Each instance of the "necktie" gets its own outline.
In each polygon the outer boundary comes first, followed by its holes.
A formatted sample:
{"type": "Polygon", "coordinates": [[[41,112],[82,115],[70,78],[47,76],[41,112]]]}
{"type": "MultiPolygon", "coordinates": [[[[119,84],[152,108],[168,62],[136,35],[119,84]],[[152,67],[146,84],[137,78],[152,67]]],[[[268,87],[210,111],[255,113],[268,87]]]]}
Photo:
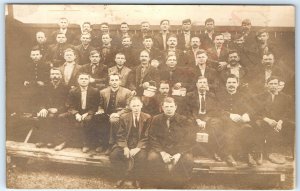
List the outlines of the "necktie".
{"type": "Polygon", "coordinates": [[[170,81],[174,80],[173,79],[173,70],[170,70],[170,81]]]}
{"type": "Polygon", "coordinates": [[[167,126],[170,132],[170,118],[168,117],[166,121],[167,126]]]}
{"type": "Polygon", "coordinates": [[[145,67],[142,67],[141,70],[141,77],[143,80],[145,73],[145,69],[146,71],[145,67]]]}
{"type": "Polygon", "coordinates": [[[94,64],[92,66],[92,74],[95,74],[96,66],[98,65],[94,64]]]}
{"type": "Polygon", "coordinates": [[[81,93],[81,106],[84,111],[86,108],[86,92],[87,94],[86,90],[83,90],[81,93]]]}
{"type": "Polygon", "coordinates": [[[204,97],[204,94],[201,94],[201,111],[200,109],[201,113],[205,113],[206,109],[206,105],[204,97]]]}
{"type": "Polygon", "coordinates": [[[138,127],[139,125],[138,119],[136,115],[135,117],[135,127],[138,127]]]}

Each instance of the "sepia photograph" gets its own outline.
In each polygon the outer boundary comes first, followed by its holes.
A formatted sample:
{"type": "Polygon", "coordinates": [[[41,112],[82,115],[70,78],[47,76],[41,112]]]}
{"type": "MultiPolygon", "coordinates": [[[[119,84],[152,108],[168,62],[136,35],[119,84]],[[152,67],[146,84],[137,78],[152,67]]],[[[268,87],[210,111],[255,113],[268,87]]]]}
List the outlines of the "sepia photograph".
{"type": "Polygon", "coordinates": [[[212,5],[82,4],[5,4],[5,56],[6,78],[6,187],[12,189],[159,189],[254,190],[295,189],[296,166],[295,149],[296,145],[295,88],[295,5],[212,5]]]}

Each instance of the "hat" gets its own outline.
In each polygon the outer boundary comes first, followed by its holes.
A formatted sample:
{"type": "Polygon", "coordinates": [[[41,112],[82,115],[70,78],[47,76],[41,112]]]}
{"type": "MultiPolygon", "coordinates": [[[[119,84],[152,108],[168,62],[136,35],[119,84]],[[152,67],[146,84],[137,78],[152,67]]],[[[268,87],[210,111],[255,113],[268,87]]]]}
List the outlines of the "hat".
{"type": "Polygon", "coordinates": [[[155,95],[157,88],[154,86],[148,86],[148,88],[144,90],[143,95],[147,97],[153,97],[155,95]]]}
{"type": "Polygon", "coordinates": [[[244,19],[242,22],[242,24],[250,24],[251,26],[251,22],[250,19],[244,19]]]}

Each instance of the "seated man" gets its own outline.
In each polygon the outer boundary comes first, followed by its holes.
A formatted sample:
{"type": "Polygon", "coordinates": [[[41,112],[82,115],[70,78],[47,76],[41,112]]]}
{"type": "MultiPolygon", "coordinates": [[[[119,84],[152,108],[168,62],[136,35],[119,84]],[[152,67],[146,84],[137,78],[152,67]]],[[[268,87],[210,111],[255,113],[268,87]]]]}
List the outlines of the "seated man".
{"type": "Polygon", "coordinates": [[[59,144],[62,140],[59,134],[60,130],[64,125],[63,120],[62,122],[61,117],[66,111],[65,104],[67,99],[68,93],[68,88],[63,84],[62,79],[62,74],[58,68],[52,68],[50,71],[50,83],[45,86],[41,95],[42,100],[41,107],[40,105],[41,110],[37,114],[39,121],[39,128],[36,132],[36,134],[38,141],[36,144],[37,147],[41,147],[45,146],[49,147],[49,148],[59,144]]]}
{"type": "Polygon", "coordinates": [[[250,124],[250,116],[251,108],[247,96],[242,93],[238,88],[239,84],[239,78],[233,74],[231,74],[227,77],[226,84],[226,90],[221,92],[217,95],[217,99],[221,109],[222,128],[218,131],[222,131],[223,136],[219,139],[222,146],[222,152],[228,165],[232,166],[236,166],[237,164],[232,154],[242,154],[247,155],[247,162],[249,166],[254,166],[257,164],[261,164],[261,160],[257,158],[257,163],[252,156],[252,152],[254,148],[254,130],[250,124]]]}
{"type": "Polygon", "coordinates": [[[109,87],[106,88],[100,91],[100,101],[97,113],[96,114],[100,116],[96,118],[100,119],[100,142],[100,146],[98,149],[99,152],[106,148],[109,148],[106,153],[110,152],[110,147],[114,145],[116,138],[116,134],[119,126],[119,122],[120,116],[128,111],[128,105],[129,101],[132,96],[131,91],[125,88],[120,86],[121,81],[120,80],[120,75],[113,73],[109,75],[109,87]]]}
{"type": "MultiPolygon", "coordinates": [[[[78,75],[78,80],[79,87],[70,90],[68,98],[68,111],[72,116],[72,121],[77,120],[72,128],[65,129],[66,142],[65,143],[73,141],[79,142],[79,144],[83,146],[81,150],[85,153],[89,151],[91,146],[96,146],[95,139],[97,139],[95,132],[95,125],[93,122],[93,117],[97,110],[99,103],[99,95],[98,90],[89,86],[90,77],[87,73],[82,73],[78,75]]],[[[60,148],[62,149],[65,145],[60,148]]]]}
{"type": "Polygon", "coordinates": [[[145,165],[147,157],[146,149],[148,145],[148,138],[146,134],[147,133],[151,117],[151,116],[145,113],[141,112],[143,106],[142,102],[139,97],[133,97],[130,101],[129,106],[132,112],[123,115],[120,119],[120,125],[116,137],[116,142],[110,155],[110,159],[113,167],[121,179],[116,186],[120,187],[124,181],[125,178],[132,179],[136,188],[140,188],[140,181],[144,173],[145,165]]]}
{"type": "Polygon", "coordinates": [[[282,142],[287,144],[291,149],[293,157],[294,155],[295,129],[295,112],[294,106],[295,104],[291,102],[291,97],[281,92],[278,92],[279,78],[275,76],[271,76],[271,77],[267,79],[267,91],[264,92],[254,97],[253,102],[255,108],[257,108],[255,114],[256,118],[256,124],[258,128],[257,138],[256,142],[258,142],[260,147],[258,149],[259,152],[262,153],[264,149],[267,153],[267,157],[270,161],[274,163],[281,164],[285,162],[285,158],[279,154],[279,148],[282,144],[282,142]]]}
{"type": "Polygon", "coordinates": [[[185,117],[176,113],[177,106],[174,99],[170,97],[166,97],[162,103],[162,108],[164,113],[154,116],[149,129],[149,136],[150,150],[148,155],[149,173],[149,181],[154,184],[163,182],[172,181],[171,185],[175,186],[176,183],[181,185],[190,179],[192,170],[193,162],[193,157],[191,153],[193,142],[195,139],[193,136],[193,126],[189,120],[185,117]]]}

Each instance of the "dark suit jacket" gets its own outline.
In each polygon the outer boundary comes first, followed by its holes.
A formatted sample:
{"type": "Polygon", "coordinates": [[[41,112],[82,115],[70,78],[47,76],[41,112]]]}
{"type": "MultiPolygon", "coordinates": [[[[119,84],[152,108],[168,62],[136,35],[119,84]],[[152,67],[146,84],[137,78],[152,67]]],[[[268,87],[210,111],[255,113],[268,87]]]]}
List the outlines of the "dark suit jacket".
{"type": "MultiPolygon", "coordinates": [[[[160,31],[159,34],[158,32],[155,36],[154,34],[154,46],[160,50],[160,51],[164,51],[164,46],[162,34],[160,31]]],[[[169,37],[172,33],[170,32],[168,33],[167,33],[166,37],[166,41],[167,41],[169,37]]]]}
{"type": "Polygon", "coordinates": [[[295,120],[295,105],[292,100],[291,97],[283,93],[279,92],[279,93],[275,98],[273,103],[272,101],[271,94],[266,91],[254,97],[252,101],[253,107],[255,107],[255,118],[256,120],[260,119],[261,120],[265,117],[267,117],[276,120],[276,121],[281,119],[283,121],[288,119],[291,120],[295,120]]]}
{"type": "Polygon", "coordinates": [[[222,46],[219,58],[217,52],[217,51],[215,46],[212,46],[214,47],[208,49],[207,51],[208,55],[208,62],[209,66],[215,69],[219,68],[218,67],[218,63],[221,62],[227,62],[228,58],[228,49],[223,46],[222,46]]]}
{"type": "MultiPolygon", "coordinates": [[[[239,82],[240,86],[246,83],[248,83],[248,81],[247,77],[248,71],[247,72],[246,68],[242,67],[239,70],[239,82]]],[[[221,84],[222,82],[221,86],[225,86],[227,77],[231,74],[231,72],[230,68],[226,67],[228,68],[223,69],[220,74],[221,84]]]]}
{"type": "Polygon", "coordinates": [[[109,67],[110,67],[114,66],[115,62],[115,56],[117,52],[117,48],[114,46],[112,44],[110,48],[105,48],[101,46],[99,49],[100,52],[102,57],[101,59],[103,63],[104,64],[108,66],[109,67]]]}
{"type": "MultiPolygon", "coordinates": [[[[177,65],[180,66],[184,67],[188,66],[188,63],[184,53],[182,50],[177,49],[176,48],[175,53],[177,60],[177,65]]],[[[167,67],[166,66],[165,62],[166,63],[167,56],[169,51],[167,50],[165,51],[163,51],[163,61],[161,65],[163,65],[162,69],[163,68],[167,67]]]]}
{"type": "MultiPolygon", "coordinates": [[[[134,48],[138,49],[142,49],[144,47],[143,42],[144,38],[142,33],[140,32],[139,32],[133,36],[132,40],[133,44],[132,44],[134,48]]],[[[152,36],[152,37],[154,36],[150,33],[148,33],[147,36],[152,36]]],[[[153,40],[154,42],[154,39],[153,40]]]]}
{"type": "MultiPolygon", "coordinates": [[[[116,100],[116,106],[117,110],[119,110],[118,112],[120,115],[128,111],[128,105],[130,100],[132,96],[131,92],[129,89],[122,87],[120,87],[117,93],[116,100]]],[[[111,88],[109,87],[106,88],[100,91],[100,99],[99,108],[104,110],[105,113],[107,113],[107,108],[109,103],[110,97],[111,88]]]]}
{"type": "Polygon", "coordinates": [[[96,73],[92,74],[92,67],[90,63],[88,64],[86,64],[82,66],[81,65],[80,72],[89,74],[91,77],[95,79],[95,82],[90,84],[91,86],[96,87],[99,89],[103,89],[106,86],[107,82],[108,71],[107,66],[102,63],[98,63],[100,64],[96,67],[95,72],[96,73]]]}
{"type": "Polygon", "coordinates": [[[139,61],[137,57],[137,55],[140,55],[138,54],[137,53],[137,49],[136,49],[131,46],[132,47],[124,48],[126,47],[122,47],[117,51],[120,52],[124,53],[126,59],[125,66],[131,69],[133,69],[138,65],[139,61]]]}
{"type": "MultiPolygon", "coordinates": [[[[204,76],[205,77],[207,78],[210,91],[215,92],[219,86],[219,77],[217,71],[213,68],[206,66],[204,76]]],[[[193,75],[193,80],[194,84],[196,83],[200,75],[201,76],[202,76],[201,71],[198,66],[193,66],[192,69],[193,75]]],[[[192,86],[195,87],[195,86],[196,85],[192,86]]]]}
{"type": "Polygon", "coordinates": [[[43,61],[47,61],[49,60],[48,56],[49,52],[48,54],[49,50],[49,45],[47,42],[43,44],[35,44],[37,45],[33,46],[33,49],[39,49],[42,55],[42,59],[43,61]]]}
{"type": "Polygon", "coordinates": [[[58,67],[62,65],[65,61],[64,56],[64,50],[70,48],[74,50],[74,46],[66,43],[62,44],[53,44],[49,46],[47,57],[51,63],[52,63],[54,67],[58,67]]]}
{"type": "MultiPolygon", "coordinates": [[[[132,111],[128,113],[123,115],[120,119],[120,125],[116,135],[117,139],[116,142],[117,146],[119,146],[123,148],[128,147],[128,143],[130,136],[131,131],[133,127],[133,116],[132,111]]],[[[147,132],[150,124],[151,118],[151,116],[145,113],[141,112],[140,115],[138,127],[139,131],[138,143],[136,147],[145,149],[148,145],[148,137],[147,132]]]]}
{"type": "Polygon", "coordinates": [[[157,152],[161,152],[164,151],[172,155],[179,153],[182,154],[191,151],[195,138],[194,129],[192,122],[185,117],[176,113],[170,120],[170,128],[168,128],[167,123],[167,116],[164,114],[160,114],[153,117],[149,130],[149,140],[151,149],[157,152]]]}
{"type": "Polygon", "coordinates": [[[203,118],[207,116],[212,117],[218,117],[220,114],[220,110],[219,106],[217,102],[214,94],[207,92],[206,93],[205,99],[206,105],[206,114],[199,114],[200,103],[199,102],[199,96],[198,91],[193,91],[195,92],[189,92],[186,97],[187,108],[186,109],[187,116],[189,116],[193,119],[199,119],[203,120],[203,118]]]}
{"type": "MultiPolygon", "coordinates": [[[[189,43],[189,47],[185,47],[186,44],[185,39],[184,32],[183,32],[177,35],[178,42],[178,46],[177,44],[178,49],[182,50],[182,51],[190,49],[190,42],[189,40],[188,45],[189,43]]],[[[199,35],[196,35],[195,32],[191,31],[190,30],[190,41],[192,38],[195,37],[199,37],[199,35]]]]}
{"type": "Polygon", "coordinates": [[[159,82],[159,73],[157,69],[152,66],[148,66],[148,67],[145,72],[144,78],[141,77],[141,70],[142,66],[140,64],[135,70],[134,69],[130,75],[130,82],[129,89],[132,90],[136,90],[138,94],[138,95],[142,95],[143,91],[143,89],[141,86],[144,82],[155,81],[157,86],[158,86],[159,82]]]}
{"type": "Polygon", "coordinates": [[[29,81],[30,83],[34,83],[38,81],[40,81],[45,82],[43,83],[49,82],[50,70],[50,65],[42,61],[39,61],[37,65],[33,62],[31,62],[27,63],[25,69],[27,71],[23,71],[25,72],[25,77],[24,81],[29,81]]]}
{"type": "MultiPolygon", "coordinates": [[[[161,51],[157,48],[156,47],[152,47],[150,50],[149,55],[151,60],[158,60],[162,66],[163,63],[164,65],[165,59],[163,56],[162,51],[161,51]]],[[[144,47],[144,45],[142,48],[138,49],[137,50],[135,54],[135,57],[138,62],[140,62],[139,58],[141,51],[146,50],[144,47]]]]}
{"type": "Polygon", "coordinates": [[[76,88],[70,90],[68,98],[68,112],[74,115],[78,113],[81,114],[87,113],[90,115],[94,115],[96,112],[98,108],[99,102],[99,93],[96,88],[88,87],[87,91],[86,102],[86,109],[84,110],[82,109],[81,104],[81,91],[80,87],[76,87],[76,88]]]}
{"type": "MultiPolygon", "coordinates": [[[[71,87],[72,86],[77,86],[78,82],[77,83],[77,78],[80,72],[81,66],[80,66],[77,64],[75,64],[73,71],[71,75],[71,77],[68,84],[65,82],[64,82],[67,86],[71,87]]],[[[66,63],[61,66],[59,68],[62,74],[62,79],[64,79],[64,71],[66,63]]]]}
{"type": "MultiPolygon", "coordinates": [[[[72,44],[74,44],[74,41],[76,36],[74,32],[69,29],[67,29],[66,33],[67,43],[72,44]]],[[[56,41],[56,37],[59,32],[60,32],[59,28],[58,30],[53,32],[51,36],[52,38],[52,43],[55,43],[56,41]]]]}
{"type": "Polygon", "coordinates": [[[89,45],[85,50],[82,44],[80,45],[74,47],[74,48],[77,54],[77,62],[79,65],[83,65],[89,63],[90,63],[90,58],[89,60],[90,52],[93,50],[95,50],[95,48],[89,45]]]}
{"type": "Polygon", "coordinates": [[[214,44],[213,39],[209,38],[208,34],[203,31],[200,36],[201,43],[202,47],[206,50],[214,46],[214,44]]]}
{"type": "Polygon", "coordinates": [[[118,70],[117,66],[114,66],[108,69],[108,74],[112,73],[119,73],[120,77],[121,83],[120,85],[123,87],[126,87],[126,89],[129,85],[129,77],[130,73],[132,70],[125,66],[123,66],[123,69],[122,67],[120,74],[118,71],[118,70]]]}

